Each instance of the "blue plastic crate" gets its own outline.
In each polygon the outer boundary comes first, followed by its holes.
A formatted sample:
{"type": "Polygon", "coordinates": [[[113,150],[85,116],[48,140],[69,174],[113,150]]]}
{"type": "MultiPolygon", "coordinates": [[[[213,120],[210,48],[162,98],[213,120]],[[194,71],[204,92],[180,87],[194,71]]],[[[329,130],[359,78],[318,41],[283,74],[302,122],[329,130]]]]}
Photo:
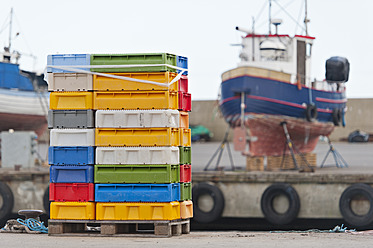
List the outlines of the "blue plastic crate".
{"type": "MultiPolygon", "coordinates": [[[[186,57],[181,56],[177,56],[177,67],[179,67],[183,68],[188,69],[188,58],[186,57]]],[[[188,71],[186,71],[182,74],[184,75],[188,75],[188,71]]],[[[177,73],[180,73],[181,71],[182,70],[177,70],[177,73]]]]}
{"type": "Polygon", "coordinates": [[[95,161],[95,147],[83,146],[68,147],[58,146],[50,146],[48,152],[48,161],[50,165],[94,165],[95,161]]]}
{"type": "Polygon", "coordinates": [[[94,170],[93,166],[66,166],[52,165],[50,168],[50,182],[53,183],[93,183],[94,181],[94,170]]]}
{"type": "MultiPolygon", "coordinates": [[[[52,65],[57,66],[67,66],[86,65],[90,65],[90,54],[57,54],[55,55],[48,55],[47,60],[47,64],[48,66],[52,65]]],[[[65,70],[47,67],[47,72],[52,73],[64,73],[73,72],[71,71],[65,70]]],[[[79,68],[78,69],[90,71],[90,68],[79,68]]]]}
{"type": "Polygon", "coordinates": [[[173,183],[171,184],[95,184],[95,201],[98,202],[165,202],[180,201],[180,183],[173,183]]]}

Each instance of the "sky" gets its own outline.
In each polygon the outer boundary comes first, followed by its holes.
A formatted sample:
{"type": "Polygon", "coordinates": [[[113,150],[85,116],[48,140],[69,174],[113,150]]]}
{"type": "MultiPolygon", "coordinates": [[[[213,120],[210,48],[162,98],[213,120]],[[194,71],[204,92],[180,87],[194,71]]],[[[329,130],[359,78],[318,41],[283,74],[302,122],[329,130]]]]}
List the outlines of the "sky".
{"type": "MultiPolygon", "coordinates": [[[[12,48],[24,54],[20,61],[21,69],[28,70],[45,71],[47,54],[80,53],[125,53],[168,52],[188,57],[189,69],[189,90],[193,100],[217,100],[222,73],[237,66],[240,47],[231,45],[240,43],[243,34],[235,30],[236,26],[251,28],[254,16],[256,33],[268,33],[268,0],[157,0],[66,0],[62,1],[40,0],[2,0],[2,7],[0,11],[0,45],[7,46],[9,30],[4,26],[12,6],[14,11],[12,34],[13,38],[12,48]],[[36,60],[31,56],[37,56],[36,60]]],[[[373,35],[370,18],[373,7],[373,0],[308,0],[309,35],[316,37],[313,47],[312,70],[311,76],[320,80],[325,78],[325,61],[332,56],[342,56],[348,58],[350,65],[350,78],[347,84],[347,98],[373,98],[373,81],[370,77],[373,55],[373,35]]],[[[304,33],[300,27],[295,24],[294,20],[302,20],[304,14],[299,15],[303,0],[272,0],[272,17],[284,19],[278,33],[291,35],[304,33]],[[282,6],[292,17],[291,19],[284,11],[280,12],[282,6]]]]}

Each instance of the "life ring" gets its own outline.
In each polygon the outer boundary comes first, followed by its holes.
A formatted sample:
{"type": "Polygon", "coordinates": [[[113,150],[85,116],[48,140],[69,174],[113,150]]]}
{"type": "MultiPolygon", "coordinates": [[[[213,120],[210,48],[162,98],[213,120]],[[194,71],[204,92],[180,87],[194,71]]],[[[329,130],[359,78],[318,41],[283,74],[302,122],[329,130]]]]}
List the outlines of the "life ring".
{"type": "Polygon", "coordinates": [[[373,188],[366,184],[358,183],[359,184],[354,184],[348,187],[342,194],[340,198],[339,204],[339,208],[344,220],[350,224],[358,227],[369,226],[373,221],[373,188]],[[361,196],[368,200],[370,205],[369,210],[367,213],[361,215],[354,212],[351,206],[351,202],[357,197],[361,197],[361,196]]]}
{"type": "Polygon", "coordinates": [[[313,104],[307,104],[306,109],[306,117],[307,121],[311,122],[315,120],[316,120],[318,112],[317,113],[317,109],[315,105],[313,104]]]}
{"type": "Polygon", "coordinates": [[[0,219],[2,219],[6,217],[8,215],[12,213],[12,211],[14,204],[14,197],[12,192],[8,185],[2,182],[0,182],[0,198],[2,198],[2,204],[0,207],[0,219]]]}
{"type": "Polygon", "coordinates": [[[49,199],[50,195],[49,190],[49,186],[48,186],[45,191],[44,193],[43,200],[43,206],[46,214],[49,215],[50,213],[50,203],[49,199]]]}
{"type": "Polygon", "coordinates": [[[333,109],[332,114],[332,119],[333,123],[335,126],[339,126],[342,120],[342,113],[341,109],[333,109]]]}
{"type": "Polygon", "coordinates": [[[291,222],[297,218],[300,208],[300,202],[299,197],[296,191],[293,187],[288,184],[282,183],[277,183],[268,187],[264,192],[261,198],[261,209],[266,219],[273,224],[283,225],[291,222]],[[274,209],[273,202],[275,198],[282,195],[286,197],[289,202],[289,206],[284,213],[279,213],[274,209]]]}
{"type": "Polygon", "coordinates": [[[194,220],[201,223],[209,223],[214,221],[220,218],[224,209],[225,204],[225,200],[223,194],[219,188],[211,184],[207,183],[199,183],[192,188],[193,204],[194,220]],[[200,201],[202,196],[209,196],[212,200],[212,206],[210,206],[209,210],[204,210],[202,205],[200,201]]]}

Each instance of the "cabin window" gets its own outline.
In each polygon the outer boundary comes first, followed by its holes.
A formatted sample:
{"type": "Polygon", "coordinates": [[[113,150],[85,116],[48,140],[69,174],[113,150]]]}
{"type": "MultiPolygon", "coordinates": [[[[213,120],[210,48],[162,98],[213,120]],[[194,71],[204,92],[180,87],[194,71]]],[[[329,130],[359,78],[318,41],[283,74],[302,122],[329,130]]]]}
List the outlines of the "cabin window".
{"type": "Polygon", "coordinates": [[[308,43],[306,45],[306,56],[309,57],[312,55],[312,44],[308,43]]]}

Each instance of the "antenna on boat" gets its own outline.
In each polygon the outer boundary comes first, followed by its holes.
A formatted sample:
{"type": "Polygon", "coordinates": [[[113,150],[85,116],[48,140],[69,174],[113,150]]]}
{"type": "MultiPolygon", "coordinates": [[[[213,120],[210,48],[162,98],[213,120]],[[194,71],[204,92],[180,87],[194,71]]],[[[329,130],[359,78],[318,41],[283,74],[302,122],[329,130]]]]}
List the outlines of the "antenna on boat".
{"type": "Polygon", "coordinates": [[[12,22],[13,12],[13,8],[11,8],[10,16],[9,29],[9,41],[8,46],[10,52],[11,47],[12,31],[12,22]]]}
{"type": "Polygon", "coordinates": [[[307,9],[307,0],[305,0],[305,16],[304,20],[305,28],[306,36],[308,36],[308,25],[307,25],[310,21],[307,17],[308,12],[307,9]]]}
{"type": "Polygon", "coordinates": [[[271,34],[271,8],[272,4],[271,0],[269,0],[269,34],[271,34]]]}

